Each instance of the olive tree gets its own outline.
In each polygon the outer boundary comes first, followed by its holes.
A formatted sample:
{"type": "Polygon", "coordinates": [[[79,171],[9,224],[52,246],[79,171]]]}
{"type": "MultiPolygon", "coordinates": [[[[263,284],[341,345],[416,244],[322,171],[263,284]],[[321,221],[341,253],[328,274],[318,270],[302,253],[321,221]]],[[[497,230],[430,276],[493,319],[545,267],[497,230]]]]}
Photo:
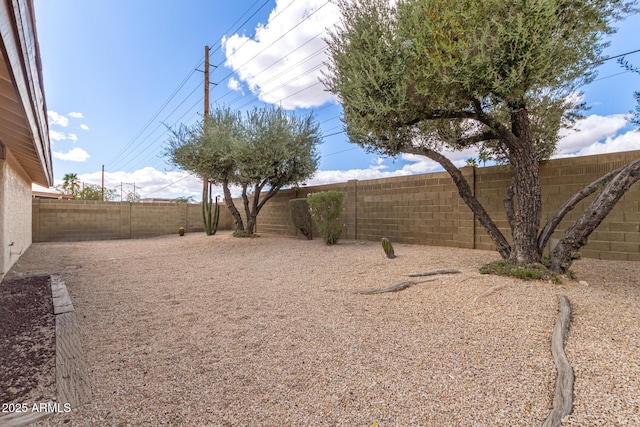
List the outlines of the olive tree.
{"type": "Polygon", "coordinates": [[[337,0],[343,17],[328,40],[330,57],[324,84],[342,100],[345,129],[351,141],[371,151],[393,156],[402,153],[421,155],[439,163],[454,181],[462,198],[491,237],[501,256],[518,264],[538,262],[549,238],[566,213],[587,196],[600,191],[591,206],[567,232],[552,254],[552,269],[563,273],[580,247],[628,188],[640,177],[640,160],[602,178],[577,194],[561,207],[545,226],[541,227],[541,189],[539,164],[554,152],[560,128],[571,126],[584,107],[577,96],[579,87],[592,79],[605,47],[604,36],[614,31],[612,23],[631,11],[635,4],[621,0],[485,0],[481,1],[463,0],[337,0]],[[510,164],[512,179],[504,201],[505,211],[511,230],[511,242],[501,232],[474,194],[460,170],[441,152],[445,149],[461,150],[475,146],[487,156],[510,164]]]}
{"type": "Polygon", "coordinates": [[[191,126],[182,126],[174,131],[168,145],[167,153],[173,163],[211,182],[222,186],[226,204],[236,223],[236,231],[243,231],[250,235],[255,232],[257,216],[267,201],[277,194],[282,187],[299,183],[311,177],[317,168],[318,161],[317,146],[321,140],[318,125],[312,115],[300,117],[275,107],[256,108],[243,115],[226,107],[219,107],[205,120],[191,126]],[[241,188],[246,224],[233,200],[231,190],[234,185],[241,188]]]}

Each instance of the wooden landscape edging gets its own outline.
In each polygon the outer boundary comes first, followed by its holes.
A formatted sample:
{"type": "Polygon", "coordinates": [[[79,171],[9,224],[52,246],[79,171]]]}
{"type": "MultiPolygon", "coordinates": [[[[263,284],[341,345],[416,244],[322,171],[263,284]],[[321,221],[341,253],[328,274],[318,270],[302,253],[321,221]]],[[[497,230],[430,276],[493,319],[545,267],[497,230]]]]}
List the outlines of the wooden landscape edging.
{"type": "Polygon", "coordinates": [[[78,325],[73,306],[66,287],[60,276],[51,275],[51,284],[56,325],[56,382],[58,393],[58,402],[63,405],[68,402],[72,408],[91,402],[91,393],[86,366],[82,349],[78,325]]]}
{"type": "Polygon", "coordinates": [[[51,275],[50,279],[54,316],[55,314],[56,376],[57,401],[28,405],[28,409],[35,407],[39,409],[23,412],[16,412],[0,416],[0,427],[22,427],[44,419],[56,413],[64,412],[69,408],[73,408],[91,402],[91,392],[89,384],[87,371],[81,345],[79,329],[71,300],[66,285],[59,275],[51,275]]]}
{"type": "Polygon", "coordinates": [[[551,347],[552,354],[557,368],[557,377],[553,404],[553,408],[543,424],[543,427],[556,427],[561,424],[563,418],[572,412],[574,376],[572,368],[567,358],[564,348],[564,343],[569,327],[571,312],[570,302],[566,296],[562,295],[559,298],[559,314],[553,331],[551,347]]]}

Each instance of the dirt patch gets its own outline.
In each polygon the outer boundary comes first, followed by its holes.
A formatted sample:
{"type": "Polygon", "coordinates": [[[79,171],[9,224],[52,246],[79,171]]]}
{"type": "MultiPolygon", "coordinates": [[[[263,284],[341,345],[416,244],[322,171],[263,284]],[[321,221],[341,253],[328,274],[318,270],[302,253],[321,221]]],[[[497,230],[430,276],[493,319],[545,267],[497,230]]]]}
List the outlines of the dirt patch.
{"type": "Polygon", "coordinates": [[[55,396],[55,318],[53,312],[51,289],[48,276],[41,277],[28,277],[19,279],[5,280],[0,283],[0,359],[0,375],[2,386],[0,390],[0,403],[37,403],[52,400],[55,396]]]}

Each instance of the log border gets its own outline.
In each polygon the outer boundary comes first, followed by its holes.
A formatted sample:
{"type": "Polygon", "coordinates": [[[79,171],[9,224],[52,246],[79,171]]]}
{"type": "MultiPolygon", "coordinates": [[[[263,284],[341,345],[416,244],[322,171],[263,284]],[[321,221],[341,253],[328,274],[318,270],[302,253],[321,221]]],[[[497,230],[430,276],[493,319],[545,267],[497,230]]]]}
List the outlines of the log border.
{"type": "Polygon", "coordinates": [[[557,376],[552,410],[547,417],[543,424],[543,427],[557,427],[562,423],[562,419],[572,413],[573,397],[574,373],[564,350],[564,344],[569,327],[571,312],[571,306],[567,297],[563,295],[559,295],[559,313],[553,331],[551,346],[551,350],[557,370],[557,376]]]}

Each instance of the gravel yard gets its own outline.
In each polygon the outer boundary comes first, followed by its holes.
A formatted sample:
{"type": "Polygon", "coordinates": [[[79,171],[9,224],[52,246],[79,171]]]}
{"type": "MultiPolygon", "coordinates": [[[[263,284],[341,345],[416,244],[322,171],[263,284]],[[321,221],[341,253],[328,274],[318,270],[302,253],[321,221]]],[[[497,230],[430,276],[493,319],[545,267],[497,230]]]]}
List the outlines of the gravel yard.
{"type": "Polygon", "coordinates": [[[565,350],[575,372],[574,411],[564,425],[587,426],[640,426],[640,263],[582,259],[573,265],[578,277],[589,285],[567,280],[561,285],[478,274],[478,267],[499,257],[496,252],[396,244],[396,259],[388,260],[378,242],[341,241],[337,246],[327,246],[319,239],[311,241],[269,234],[253,239],[233,239],[228,231],[209,237],[201,233],[140,240],[34,243],[6,278],[44,273],[59,274],[68,286],[78,320],[93,396],[93,403],[35,424],[50,426],[158,425],[267,426],[540,426],[551,409],[556,370],[550,351],[551,334],[558,311],[558,295],[567,295],[574,310],[565,350]],[[461,274],[448,275],[393,293],[363,295],[354,293],[408,280],[406,274],[444,268],[460,269],[461,274]]]}

